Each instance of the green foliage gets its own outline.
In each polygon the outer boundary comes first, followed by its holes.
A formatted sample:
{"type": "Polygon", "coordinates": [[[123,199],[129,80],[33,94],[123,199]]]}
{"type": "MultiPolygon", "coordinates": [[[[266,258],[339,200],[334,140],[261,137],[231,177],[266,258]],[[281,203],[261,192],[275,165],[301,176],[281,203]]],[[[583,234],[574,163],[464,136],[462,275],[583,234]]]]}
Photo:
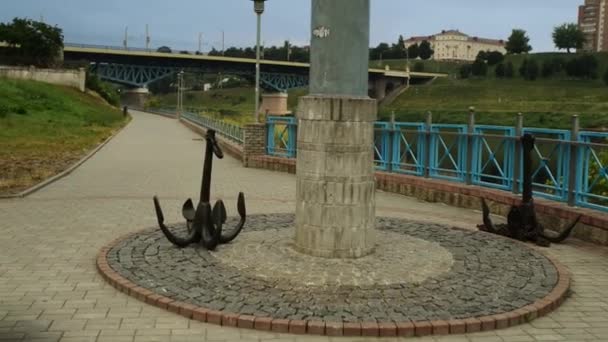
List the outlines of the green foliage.
{"type": "Polygon", "coordinates": [[[157,52],[162,53],[172,53],[172,49],[166,46],[162,46],[157,49],[157,52]]]}
{"type": "Polygon", "coordinates": [[[566,23],[559,26],[555,27],[553,34],[553,39],[555,46],[559,49],[566,49],[569,54],[571,49],[582,49],[585,42],[585,36],[582,30],[574,23],[566,23]]]}
{"type": "Polygon", "coordinates": [[[554,65],[552,62],[553,61],[545,61],[542,63],[542,67],[541,74],[543,78],[547,78],[551,77],[555,74],[554,65]]]}
{"type": "Polygon", "coordinates": [[[44,23],[28,19],[14,18],[11,23],[0,23],[0,41],[5,42],[16,51],[21,63],[32,64],[43,67],[53,66],[56,62],[63,47],[63,33],[60,28],[51,26],[44,23]]]}
{"type": "Polygon", "coordinates": [[[408,51],[409,59],[417,59],[419,56],[419,45],[417,44],[413,44],[408,47],[408,51]]]}
{"type": "Polygon", "coordinates": [[[527,67],[525,73],[524,79],[525,79],[529,81],[533,81],[537,79],[539,74],[539,67],[538,62],[534,59],[530,59],[527,64],[527,67]]]}
{"type": "Polygon", "coordinates": [[[466,65],[462,65],[459,71],[459,75],[461,79],[467,79],[471,76],[472,72],[472,66],[469,64],[464,64],[466,65]]]}
{"type": "Polygon", "coordinates": [[[504,64],[502,63],[500,64],[498,64],[495,69],[495,76],[498,78],[504,78],[505,76],[506,68],[504,64]]]}
{"type": "Polygon", "coordinates": [[[527,53],[533,50],[529,42],[529,38],[527,35],[525,30],[517,29],[513,29],[512,33],[507,42],[505,47],[508,53],[513,54],[527,53]]]}
{"type": "Polygon", "coordinates": [[[428,60],[429,59],[433,56],[434,52],[431,47],[430,43],[425,40],[420,43],[419,48],[419,57],[424,60],[428,60]]]}
{"type": "Polygon", "coordinates": [[[504,56],[501,52],[497,51],[492,51],[487,54],[486,59],[487,63],[489,66],[493,66],[498,64],[504,61],[504,56]]]}
{"type": "Polygon", "coordinates": [[[596,57],[592,55],[584,55],[579,57],[572,59],[566,63],[565,67],[567,75],[572,77],[586,79],[596,79],[598,75],[597,75],[599,63],[596,57]]]}
{"type": "Polygon", "coordinates": [[[488,67],[485,61],[477,58],[471,66],[471,71],[472,75],[479,77],[484,77],[487,75],[488,67]]]}
{"type": "Polygon", "coordinates": [[[515,75],[514,66],[512,62],[510,61],[506,63],[505,68],[505,78],[513,78],[515,75]]]}
{"type": "Polygon", "coordinates": [[[107,83],[100,80],[97,75],[87,72],[86,79],[86,88],[87,88],[96,92],[110,104],[114,106],[120,106],[120,96],[117,89],[107,83]]]}
{"type": "Polygon", "coordinates": [[[424,72],[425,68],[425,64],[424,63],[419,61],[420,62],[416,62],[413,67],[413,71],[418,72],[424,72]]]}
{"type": "Polygon", "coordinates": [[[605,84],[608,85],[608,70],[606,70],[606,72],[604,74],[603,79],[605,84]]]}

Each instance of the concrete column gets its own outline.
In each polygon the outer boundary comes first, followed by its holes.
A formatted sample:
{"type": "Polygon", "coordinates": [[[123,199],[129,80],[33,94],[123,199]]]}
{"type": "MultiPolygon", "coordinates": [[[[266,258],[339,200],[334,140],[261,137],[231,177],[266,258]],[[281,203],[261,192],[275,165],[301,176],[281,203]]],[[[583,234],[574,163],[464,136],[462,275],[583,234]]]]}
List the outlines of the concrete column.
{"type": "Polygon", "coordinates": [[[138,88],[136,89],[132,89],[124,91],[122,95],[122,100],[123,104],[130,107],[139,108],[143,108],[145,105],[148,98],[150,94],[148,88],[138,88]]]}
{"type": "Polygon", "coordinates": [[[376,100],[379,101],[383,100],[386,96],[387,81],[385,77],[380,77],[376,79],[374,83],[375,97],[376,100]]]}
{"type": "Polygon", "coordinates": [[[377,116],[377,102],[368,96],[369,0],[312,0],[311,86],[310,95],[300,99],[297,116],[298,120],[298,138],[296,228],[295,248],[299,251],[314,256],[333,258],[358,258],[372,253],[375,246],[375,187],[373,157],[374,122],[377,116]]]}
{"type": "Polygon", "coordinates": [[[260,109],[260,113],[267,113],[270,115],[282,116],[287,115],[292,113],[288,109],[288,93],[272,93],[262,95],[262,103],[260,109]]]}

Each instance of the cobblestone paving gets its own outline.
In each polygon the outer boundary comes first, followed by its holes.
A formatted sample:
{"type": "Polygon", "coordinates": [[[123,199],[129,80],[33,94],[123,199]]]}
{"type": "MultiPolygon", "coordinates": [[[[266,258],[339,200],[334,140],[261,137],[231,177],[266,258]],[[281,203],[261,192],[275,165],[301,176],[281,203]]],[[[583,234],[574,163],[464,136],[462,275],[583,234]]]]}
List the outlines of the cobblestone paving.
{"type": "MultiPolygon", "coordinates": [[[[134,113],[134,120],[127,128],[90,160],[68,177],[25,199],[0,200],[0,341],[94,341],[98,342],[191,341],[374,341],[369,338],[334,338],[285,335],[227,328],[195,322],[144,304],[117,291],[103,281],[95,269],[95,258],[100,248],[118,236],[156,225],[151,196],[159,194],[167,210],[166,215],[168,222],[179,222],[181,205],[186,197],[197,198],[202,162],[203,144],[198,137],[175,121],[152,115],[134,113]]],[[[574,281],[572,295],[557,311],[532,323],[504,330],[460,336],[424,338],[420,341],[574,341],[608,341],[608,249],[575,240],[542,251],[557,258],[571,270],[574,281]]],[[[212,196],[225,198],[230,213],[234,211],[238,191],[246,191],[249,213],[292,213],[295,209],[295,176],[261,170],[244,169],[236,160],[227,158],[216,163],[212,196]]],[[[470,228],[480,221],[480,213],[436,204],[422,203],[409,198],[380,192],[377,199],[378,215],[470,228]]],[[[385,339],[381,341],[395,341],[400,339],[385,339]]]]}
{"type": "MultiPolygon", "coordinates": [[[[252,255],[247,253],[249,241],[245,233],[241,242],[237,240],[231,249],[240,251],[238,258],[252,260],[245,265],[259,264],[256,269],[267,269],[263,278],[253,270],[245,272],[222,260],[223,252],[210,252],[203,248],[178,249],[171,245],[158,229],[132,237],[113,248],[107,256],[111,267],[134,283],[176,300],[188,302],[211,309],[243,314],[295,320],[316,320],[352,322],[403,322],[408,321],[461,319],[509,312],[525,306],[548,295],[557,283],[557,271],[551,262],[538,252],[508,240],[483,233],[452,229],[446,226],[389,218],[379,218],[376,226],[385,238],[381,239],[375,248],[380,257],[371,256],[359,261],[346,275],[341,275],[343,268],[340,262],[327,263],[323,258],[301,258],[296,254],[284,259],[266,258],[267,253],[274,254],[274,248],[262,248],[252,255]],[[425,255],[409,255],[408,249],[401,249],[389,259],[379,251],[394,242],[393,235],[409,236],[441,245],[430,252],[445,248],[453,258],[440,258],[436,263],[423,261],[425,255]],[[375,272],[373,267],[382,268],[385,273],[373,275],[369,284],[346,284],[339,281],[352,274],[375,272]],[[432,270],[425,281],[413,282],[394,277],[419,270],[414,268],[418,262],[432,270]],[[316,271],[320,266],[326,268],[314,282],[316,286],[304,284],[301,277],[316,271]],[[322,278],[327,274],[340,275],[337,283],[329,284],[322,278]],[[282,272],[293,270],[291,274],[274,275],[277,263],[282,264],[282,272]],[[312,268],[305,265],[303,261],[312,263],[312,268]],[[402,262],[409,258],[411,263],[402,262]]],[[[247,228],[251,235],[263,231],[267,237],[283,236],[285,244],[295,236],[295,216],[291,214],[256,215],[249,218],[247,228]]],[[[184,226],[179,233],[186,234],[184,226]]],[[[405,247],[399,243],[395,249],[405,247]]]]}

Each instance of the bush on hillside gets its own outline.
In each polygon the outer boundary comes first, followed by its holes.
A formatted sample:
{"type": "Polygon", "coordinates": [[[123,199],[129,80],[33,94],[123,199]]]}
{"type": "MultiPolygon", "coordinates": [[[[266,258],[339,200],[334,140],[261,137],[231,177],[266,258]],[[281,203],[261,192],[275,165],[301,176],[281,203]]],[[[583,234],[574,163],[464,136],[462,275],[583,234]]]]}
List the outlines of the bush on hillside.
{"type": "Polygon", "coordinates": [[[472,68],[470,64],[465,64],[464,66],[463,64],[459,70],[459,75],[461,79],[467,79],[471,76],[472,70],[472,68]]]}
{"type": "Polygon", "coordinates": [[[607,86],[608,84],[608,71],[607,69],[604,75],[603,79],[607,86]]]}
{"type": "Polygon", "coordinates": [[[505,66],[505,78],[513,78],[515,75],[514,66],[512,62],[508,62],[505,66]]]}
{"type": "Polygon", "coordinates": [[[425,66],[423,62],[416,62],[413,67],[413,71],[418,72],[423,72],[425,70],[425,66]]]}
{"type": "Polygon", "coordinates": [[[534,59],[524,59],[524,60],[519,70],[520,75],[526,80],[532,81],[536,80],[539,74],[539,67],[537,61],[534,59]]]}
{"type": "Polygon", "coordinates": [[[482,59],[478,59],[472,64],[471,68],[471,72],[473,76],[483,77],[487,75],[488,67],[485,61],[481,60],[482,59]]]}
{"type": "Polygon", "coordinates": [[[114,106],[120,106],[120,96],[116,88],[113,87],[107,83],[101,81],[97,75],[87,72],[86,79],[86,88],[96,92],[97,93],[110,104],[114,106]]]}
{"type": "Polygon", "coordinates": [[[541,74],[543,78],[547,78],[552,77],[555,73],[554,65],[551,60],[547,60],[543,62],[541,70],[541,74]]]}
{"type": "Polygon", "coordinates": [[[568,76],[577,78],[590,79],[596,79],[598,75],[597,76],[597,71],[599,64],[597,58],[592,55],[583,55],[583,56],[571,59],[565,66],[566,72],[568,76]]]}
{"type": "Polygon", "coordinates": [[[496,51],[492,51],[492,52],[487,53],[486,58],[487,64],[490,66],[496,65],[503,62],[504,60],[504,55],[500,52],[496,51]]]}
{"type": "Polygon", "coordinates": [[[504,64],[502,63],[501,63],[497,65],[495,69],[495,76],[498,78],[504,78],[505,76],[506,68],[504,64]]]}

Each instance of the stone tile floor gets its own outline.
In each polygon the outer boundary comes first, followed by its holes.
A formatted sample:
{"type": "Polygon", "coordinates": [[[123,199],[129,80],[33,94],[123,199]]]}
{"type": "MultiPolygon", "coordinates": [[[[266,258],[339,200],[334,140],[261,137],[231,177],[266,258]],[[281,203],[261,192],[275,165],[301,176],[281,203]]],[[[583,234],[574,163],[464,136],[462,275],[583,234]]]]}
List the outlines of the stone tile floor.
{"type": "MultiPolygon", "coordinates": [[[[203,341],[373,341],[367,338],[353,339],[284,335],[226,328],[194,322],[145,304],[116,291],[104,282],[96,272],[94,261],[99,248],[121,234],[156,225],[151,197],[156,193],[161,196],[168,221],[179,221],[181,204],[188,195],[196,199],[199,187],[203,147],[201,139],[174,120],[135,112],[132,123],[93,158],[68,177],[25,199],[0,200],[0,336],[0,340],[15,341],[203,341]]],[[[486,333],[445,337],[429,337],[418,340],[425,341],[608,341],[608,249],[574,240],[546,251],[557,258],[571,270],[574,280],[572,297],[558,310],[549,316],[515,328],[486,333]]],[[[294,211],[295,176],[261,170],[244,169],[236,160],[228,158],[215,164],[213,196],[226,199],[229,212],[235,212],[237,191],[244,191],[248,196],[248,213],[285,213],[294,211]]],[[[471,228],[481,220],[478,212],[425,203],[392,194],[378,193],[378,215],[405,218],[471,228]]]]}

